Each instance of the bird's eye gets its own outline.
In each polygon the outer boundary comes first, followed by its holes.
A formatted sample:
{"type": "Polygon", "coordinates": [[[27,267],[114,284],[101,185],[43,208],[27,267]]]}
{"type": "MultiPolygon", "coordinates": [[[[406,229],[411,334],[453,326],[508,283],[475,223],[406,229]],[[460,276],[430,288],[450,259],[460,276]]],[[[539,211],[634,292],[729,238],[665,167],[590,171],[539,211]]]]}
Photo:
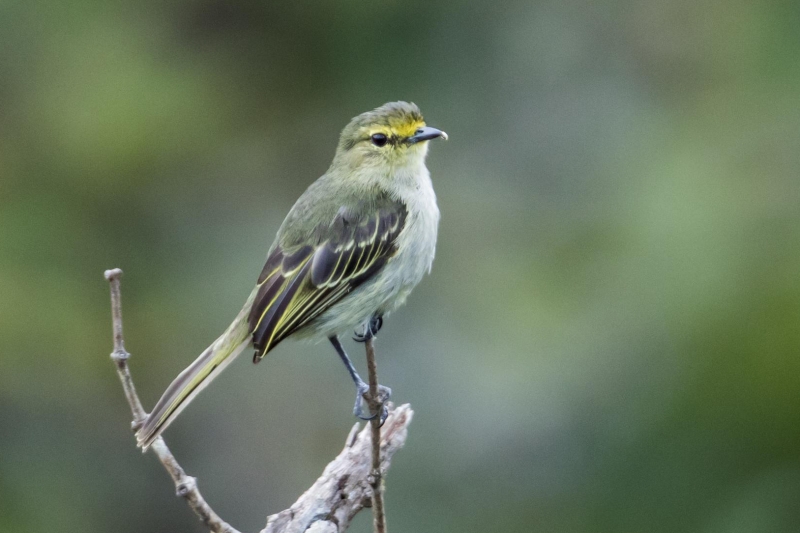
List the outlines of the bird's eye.
{"type": "Polygon", "coordinates": [[[386,135],[385,135],[381,133],[376,133],[371,136],[372,143],[376,146],[381,147],[385,146],[388,140],[386,135]]]}

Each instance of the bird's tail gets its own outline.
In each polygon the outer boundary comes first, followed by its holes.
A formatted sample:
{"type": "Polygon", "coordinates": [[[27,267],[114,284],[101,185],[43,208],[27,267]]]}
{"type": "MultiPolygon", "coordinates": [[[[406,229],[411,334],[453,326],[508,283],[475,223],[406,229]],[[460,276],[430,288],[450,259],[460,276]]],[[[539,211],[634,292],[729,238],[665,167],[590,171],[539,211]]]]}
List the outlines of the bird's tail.
{"type": "Polygon", "coordinates": [[[251,300],[247,303],[234,321],[222,335],[200,354],[194,362],[177,376],[163,394],[136,434],[139,447],[145,451],[178,415],[195,397],[202,390],[234,360],[249,343],[251,339],[247,321],[251,300]]]}

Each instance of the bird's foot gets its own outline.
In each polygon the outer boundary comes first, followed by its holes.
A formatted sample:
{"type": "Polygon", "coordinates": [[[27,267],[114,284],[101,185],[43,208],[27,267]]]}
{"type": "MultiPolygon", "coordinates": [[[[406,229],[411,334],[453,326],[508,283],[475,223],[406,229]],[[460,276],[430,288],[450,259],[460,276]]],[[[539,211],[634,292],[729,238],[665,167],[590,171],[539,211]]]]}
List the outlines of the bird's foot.
{"type": "Polygon", "coordinates": [[[359,332],[359,331],[354,332],[353,340],[360,343],[363,343],[374,338],[382,327],[383,323],[383,318],[379,315],[374,315],[364,326],[363,331],[359,332]]]}
{"type": "Polygon", "coordinates": [[[378,385],[377,398],[371,398],[368,384],[362,381],[357,384],[356,398],[353,412],[355,416],[362,420],[369,421],[375,419],[380,413],[380,426],[383,425],[388,415],[388,408],[387,403],[391,397],[391,389],[382,385],[378,385]],[[366,402],[371,413],[368,417],[364,415],[363,402],[366,402]]]}

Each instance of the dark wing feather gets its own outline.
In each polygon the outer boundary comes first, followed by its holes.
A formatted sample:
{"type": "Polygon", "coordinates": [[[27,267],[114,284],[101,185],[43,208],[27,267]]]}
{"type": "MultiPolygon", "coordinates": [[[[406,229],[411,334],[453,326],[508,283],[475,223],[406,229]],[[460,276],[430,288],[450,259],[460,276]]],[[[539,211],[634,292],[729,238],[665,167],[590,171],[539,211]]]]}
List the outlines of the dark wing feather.
{"type": "Polygon", "coordinates": [[[249,318],[256,353],[254,358],[256,362],[283,339],[305,326],[365,281],[375,275],[396,252],[396,241],[405,224],[407,212],[404,203],[388,202],[383,206],[361,211],[358,215],[342,208],[330,224],[313,232],[319,239],[316,244],[296,245],[285,251],[279,245],[271,253],[259,278],[259,287],[249,318]]]}

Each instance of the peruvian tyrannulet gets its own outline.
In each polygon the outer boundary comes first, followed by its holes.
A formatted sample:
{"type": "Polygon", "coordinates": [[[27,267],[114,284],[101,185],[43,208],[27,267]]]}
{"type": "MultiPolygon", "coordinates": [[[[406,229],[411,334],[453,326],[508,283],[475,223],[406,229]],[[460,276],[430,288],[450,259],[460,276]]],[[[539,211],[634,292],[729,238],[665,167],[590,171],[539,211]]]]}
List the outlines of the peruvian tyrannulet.
{"type": "Polygon", "coordinates": [[[385,315],[402,304],[433,263],[440,214],[425,161],[429,139],[447,138],[445,132],[426,126],[417,105],[396,101],[355,117],[342,131],[334,159],[326,173],[312,184],[295,203],[279,229],[256,285],[239,314],[226,331],[171,383],[137,433],[139,445],[146,449],[190,401],[248,345],[254,346],[256,363],[287,336],[328,338],[348,368],[357,388],[354,413],[362,417],[361,398],[367,387],[350,362],[337,337],[358,327],[363,341],[377,333],[385,315]]]}

